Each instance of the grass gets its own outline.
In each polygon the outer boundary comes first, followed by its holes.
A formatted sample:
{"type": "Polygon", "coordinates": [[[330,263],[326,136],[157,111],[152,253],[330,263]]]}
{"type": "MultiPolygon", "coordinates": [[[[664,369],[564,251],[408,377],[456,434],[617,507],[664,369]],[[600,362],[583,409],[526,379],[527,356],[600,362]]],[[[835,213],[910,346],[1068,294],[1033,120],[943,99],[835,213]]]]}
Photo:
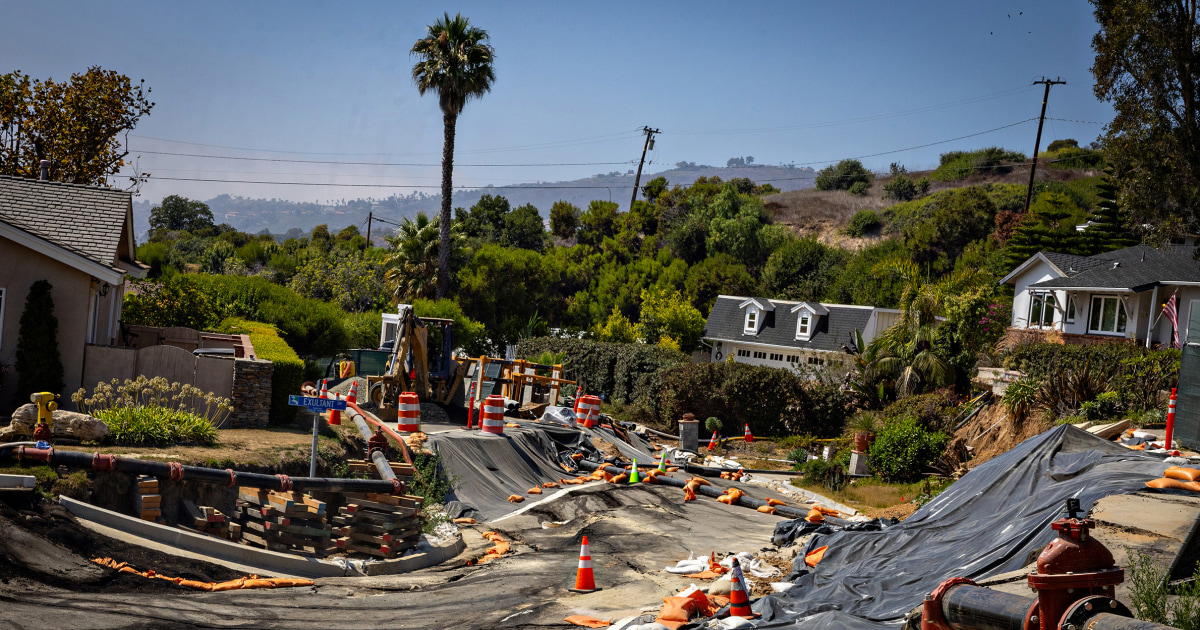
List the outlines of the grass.
{"type": "Polygon", "coordinates": [[[856,480],[853,485],[846,485],[841,490],[833,492],[821,484],[805,484],[802,479],[792,479],[792,485],[823,495],[839,502],[857,509],[866,508],[885,508],[926,497],[932,498],[951,485],[944,480],[934,479],[907,484],[889,484],[873,477],[856,480]],[[927,493],[926,483],[929,484],[927,493]]]}
{"type": "Polygon", "coordinates": [[[188,411],[151,405],[139,405],[108,408],[97,411],[95,415],[111,429],[109,439],[116,444],[135,446],[152,445],[166,445],[182,443],[212,446],[218,442],[218,431],[207,418],[188,411]]]}
{"type": "MultiPolygon", "coordinates": [[[[132,446],[123,445],[83,446],[62,446],[61,449],[88,452],[98,451],[103,454],[115,454],[144,459],[174,461],[197,465],[223,464],[217,468],[235,468],[249,466],[276,467],[282,460],[304,458],[306,462],[311,445],[311,429],[292,426],[281,426],[262,429],[223,429],[217,431],[219,441],[213,446],[195,445],[154,445],[132,446]]],[[[323,436],[319,443],[319,451],[328,447],[323,436]]],[[[348,431],[353,427],[344,427],[339,428],[348,431]]],[[[339,440],[329,440],[333,444],[339,440]]]]}

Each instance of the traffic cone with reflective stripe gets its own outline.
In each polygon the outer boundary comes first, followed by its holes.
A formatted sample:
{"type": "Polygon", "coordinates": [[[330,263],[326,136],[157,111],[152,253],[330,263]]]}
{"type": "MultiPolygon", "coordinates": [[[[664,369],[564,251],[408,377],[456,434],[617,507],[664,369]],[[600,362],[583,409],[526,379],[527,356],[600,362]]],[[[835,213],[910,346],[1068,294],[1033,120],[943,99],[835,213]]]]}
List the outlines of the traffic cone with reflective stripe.
{"type": "Polygon", "coordinates": [[[658,468],[659,472],[666,472],[665,456],[665,452],[660,455],[660,462],[658,468]]]}
{"type": "MultiPolygon", "coordinates": [[[[331,409],[328,423],[332,426],[337,426],[341,425],[341,411],[336,409],[331,409]]],[[[341,400],[341,395],[336,393],[330,397],[335,400],[341,400]]]]}
{"type": "Polygon", "coordinates": [[[634,459],[629,479],[629,484],[631,485],[639,482],[639,472],[636,459],[634,459]]]}
{"type": "Polygon", "coordinates": [[[567,589],[573,592],[580,593],[588,593],[600,590],[595,584],[591,558],[590,553],[588,540],[585,535],[582,540],[582,543],[578,566],[575,588],[567,589]]]}
{"type": "Polygon", "coordinates": [[[718,437],[717,431],[714,431],[707,448],[710,452],[716,449],[718,437]]]}
{"type": "Polygon", "coordinates": [[[358,386],[358,380],[352,380],[351,387],[346,397],[347,404],[357,404],[358,386]]]}
{"type": "Polygon", "coordinates": [[[753,442],[754,438],[749,428],[748,423],[743,426],[745,427],[744,432],[744,441],[747,443],[753,442]]]}
{"type": "Polygon", "coordinates": [[[750,607],[748,597],[744,588],[744,577],[741,570],[739,562],[736,557],[733,560],[731,575],[731,586],[729,610],[729,615],[746,618],[754,618],[759,615],[753,613],[750,607]]]}

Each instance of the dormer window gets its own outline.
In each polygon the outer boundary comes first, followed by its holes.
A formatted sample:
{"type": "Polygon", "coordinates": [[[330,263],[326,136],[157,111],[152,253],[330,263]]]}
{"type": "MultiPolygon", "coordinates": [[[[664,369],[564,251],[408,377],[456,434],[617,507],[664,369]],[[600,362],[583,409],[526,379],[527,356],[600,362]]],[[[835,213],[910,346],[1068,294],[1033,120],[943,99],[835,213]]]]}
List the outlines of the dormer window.
{"type": "Polygon", "coordinates": [[[747,309],[745,323],[745,334],[757,334],[757,322],[758,310],[752,306],[751,308],[747,309]]]}
{"type": "Polygon", "coordinates": [[[799,316],[797,331],[797,338],[807,338],[810,334],[811,315],[806,311],[802,311],[799,316]]]}
{"type": "Polygon", "coordinates": [[[795,313],[797,319],[795,336],[796,340],[805,341],[809,341],[818,323],[818,318],[822,316],[826,316],[830,313],[825,307],[818,303],[812,303],[802,302],[790,310],[795,313]]]}

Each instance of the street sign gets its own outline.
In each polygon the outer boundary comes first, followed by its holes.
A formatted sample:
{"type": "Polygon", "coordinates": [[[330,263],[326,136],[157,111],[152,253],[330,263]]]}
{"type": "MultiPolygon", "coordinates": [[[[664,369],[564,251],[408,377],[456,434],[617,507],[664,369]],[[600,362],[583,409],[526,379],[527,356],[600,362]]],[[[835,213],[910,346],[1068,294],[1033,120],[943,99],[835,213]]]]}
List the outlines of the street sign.
{"type": "Polygon", "coordinates": [[[293,406],[306,407],[310,412],[319,413],[329,410],[345,410],[347,406],[346,400],[339,400],[331,398],[322,398],[293,395],[289,395],[289,405],[293,406]]]}

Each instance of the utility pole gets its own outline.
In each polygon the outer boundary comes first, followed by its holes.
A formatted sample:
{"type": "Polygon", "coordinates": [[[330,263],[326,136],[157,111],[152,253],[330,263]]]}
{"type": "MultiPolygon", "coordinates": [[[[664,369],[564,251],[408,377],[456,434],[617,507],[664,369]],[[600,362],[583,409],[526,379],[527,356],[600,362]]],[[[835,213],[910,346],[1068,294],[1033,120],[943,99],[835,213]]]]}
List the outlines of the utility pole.
{"type": "Polygon", "coordinates": [[[630,211],[632,211],[633,205],[636,200],[640,184],[640,179],[647,150],[652,149],[654,145],[654,135],[661,132],[656,129],[651,129],[648,127],[643,127],[643,132],[646,138],[641,158],[635,179],[635,183],[631,200],[630,211]]]}
{"type": "Polygon", "coordinates": [[[368,216],[367,227],[367,232],[366,236],[367,242],[367,250],[371,249],[371,234],[373,211],[371,211],[368,216]]]}
{"type": "Polygon", "coordinates": [[[1032,189],[1036,170],[1038,152],[1040,149],[1040,142],[1046,110],[1049,92],[1052,85],[1067,84],[1059,78],[1053,80],[1047,80],[1044,76],[1040,81],[1036,81],[1031,85],[1044,84],[1045,86],[1044,95],[1040,113],[1038,129],[1036,137],[1030,176],[1024,207],[1024,212],[1028,212],[1030,205],[1032,189]]]}

